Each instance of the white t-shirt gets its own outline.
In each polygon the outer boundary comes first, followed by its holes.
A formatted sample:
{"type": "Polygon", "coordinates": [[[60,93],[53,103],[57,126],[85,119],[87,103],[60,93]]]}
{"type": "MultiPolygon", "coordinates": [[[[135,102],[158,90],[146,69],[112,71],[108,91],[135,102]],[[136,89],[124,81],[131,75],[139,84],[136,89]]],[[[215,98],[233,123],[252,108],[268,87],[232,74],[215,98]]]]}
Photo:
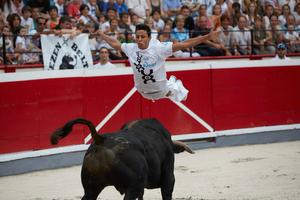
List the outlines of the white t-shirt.
{"type": "Polygon", "coordinates": [[[132,67],[134,74],[134,80],[135,86],[140,93],[147,93],[167,90],[167,80],[165,66],[165,59],[172,55],[172,47],[173,43],[167,42],[162,43],[156,39],[150,39],[149,45],[147,49],[139,49],[136,43],[123,43],[121,46],[122,51],[126,54],[132,67]]]}
{"type": "Polygon", "coordinates": [[[109,62],[108,62],[105,64],[98,63],[96,64],[92,67],[90,68],[93,69],[112,69],[117,67],[113,64],[109,62]]]}

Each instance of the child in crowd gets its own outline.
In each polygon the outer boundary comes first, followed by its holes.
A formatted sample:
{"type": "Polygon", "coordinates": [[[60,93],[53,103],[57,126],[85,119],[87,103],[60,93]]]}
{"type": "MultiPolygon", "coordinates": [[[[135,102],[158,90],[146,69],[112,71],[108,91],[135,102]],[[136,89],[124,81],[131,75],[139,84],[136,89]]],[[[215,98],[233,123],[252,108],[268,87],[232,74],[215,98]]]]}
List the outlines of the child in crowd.
{"type": "Polygon", "coordinates": [[[16,46],[15,50],[20,53],[22,54],[19,61],[21,62],[19,63],[35,63],[39,61],[39,58],[36,53],[28,53],[31,52],[40,52],[41,50],[32,43],[30,38],[28,38],[28,29],[24,27],[23,28],[21,25],[19,34],[16,39],[16,46]]]}
{"type": "Polygon", "coordinates": [[[20,25],[25,27],[30,31],[34,29],[34,22],[31,16],[31,8],[28,6],[24,6],[22,9],[21,23],[22,24],[20,25]]]}

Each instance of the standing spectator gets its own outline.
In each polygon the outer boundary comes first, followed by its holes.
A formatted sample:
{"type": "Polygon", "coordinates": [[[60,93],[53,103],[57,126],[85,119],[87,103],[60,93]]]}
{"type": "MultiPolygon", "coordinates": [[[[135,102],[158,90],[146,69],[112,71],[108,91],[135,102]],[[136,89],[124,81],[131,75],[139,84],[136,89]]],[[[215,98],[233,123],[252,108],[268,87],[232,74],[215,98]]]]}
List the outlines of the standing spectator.
{"type": "Polygon", "coordinates": [[[221,31],[220,34],[219,38],[219,42],[222,47],[222,48],[225,52],[225,54],[229,56],[232,55],[232,46],[234,38],[233,28],[230,24],[230,18],[228,15],[224,14],[221,17],[221,27],[217,28],[221,31]]]}
{"type": "Polygon", "coordinates": [[[81,0],[72,0],[71,3],[68,4],[67,9],[67,13],[69,17],[75,17],[73,18],[79,19],[81,14],[80,11],[80,7],[82,3],[81,0]]]}
{"type": "MultiPolygon", "coordinates": [[[[205,42],[194,47],[197,52],[202,56],[221,56],[225,55],[225,51],[219,41],[206,40],[205,42]]],[[[192,37],[197,37],[200,35],[204,36],[205,35],[211,32],[211,28],[207,27],[207,21],[209,19],[205,16],[201,16],[197,22],[197,24],[194,31],[192,35],[192,37]]]]}
{"type": "Polygon", "coordinates": [[[60,18],[58,14],[58,8],[55,6],[51,6],[49,9],[49,15],[50,17],[46,24],[47,28],[50,29],[55,29],[56,27],[59,23],[60,18]]]}
{"type": "Polygon", "coordinates": [[[150,16],[150,10],[149,6],[147,2],[147,0],[128,0],[127,2],[128,10],[129,8],[129,13],[133,13],[137,15],[139,18],[139,20],[142,24],[146,18],[150,16]]]}
{"type": "Polygon", "coordinates": [[[290,60],[290,58],[286,56],[287,52],[287,49],[285,44],[283,43],[279,43],[276,47],[276,54],[274,58],[272,59],[275,60],[290,60]]]}
{"type": "Polygon", "coordinates": [[[239,19],[238,24],[235,28],[234,26],[234,54],[237,55],[247,55],[251,54],[251,35],[250,30],[246,28],[247,24],[247,20],[245,16],[240,16],[239,19]]]}
{"type": "Polygon", "coordinates": [[[164,0],[163,3],[163,12],[169,17],[173,19],[171,20],[174,20],[176,16],[176,15],[180,13],[181,4],[179,0],[164,0]]]}
{"type": "Polygon", "coordinates": [[[55,0],[55,6],[57,7],[58,11],[58,16],[60,17],[64,15],[65,15],[65,0],[55,0]]]}
{"type": "Polygon", "coordinates": [[[24,6],[22,9],[21,24],[21,26],[24,26],[26,28],[30,31],[34,29],[34,23],[32,18],[31,17],[31,8],[28,6],[24,6]]]}
{"type": "Polygon", "coordinates": [[[99,55],[100,55],[99,59],[99,63],[98,63],[91,68],[93,69],[109,69],[116,68],[116,66],[109,61],[109,50],[105,47],[101,47],[99,51],[99,55]]]}
{"type": "Polygon", "coordinates": [[[28,0],[27,5],[31,7],[32,8],[38,8],[41,12],[46,13],[49,11],[50,5],[50,0],[28,0]]]}

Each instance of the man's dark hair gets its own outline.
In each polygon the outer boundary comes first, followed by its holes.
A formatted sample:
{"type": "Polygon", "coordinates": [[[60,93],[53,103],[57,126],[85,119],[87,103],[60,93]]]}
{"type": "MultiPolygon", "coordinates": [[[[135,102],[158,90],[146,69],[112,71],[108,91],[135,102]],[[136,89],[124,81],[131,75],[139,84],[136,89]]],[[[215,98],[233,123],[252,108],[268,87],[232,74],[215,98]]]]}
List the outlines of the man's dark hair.
{"type": "Polygon", "coordinates": [[[135,32],[139,31],[137,30],[142,30],[146,31],[148,36],[150,37],[151,35],[151,29],[149,28],[150,27],[144,24],[139,24],[137,25],[136,26],[136,31],[135,32]]]}

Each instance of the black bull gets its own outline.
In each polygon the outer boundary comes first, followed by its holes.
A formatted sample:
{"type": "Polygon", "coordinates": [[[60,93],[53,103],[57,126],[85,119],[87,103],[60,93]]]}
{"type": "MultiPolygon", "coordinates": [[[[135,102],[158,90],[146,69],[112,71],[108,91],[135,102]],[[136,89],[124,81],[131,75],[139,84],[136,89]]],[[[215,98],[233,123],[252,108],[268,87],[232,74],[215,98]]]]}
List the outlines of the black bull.
{"type": "Polygon", "coordinates": [[[125,193],[124,200],[143,200],[144,188],[152,189],[157,188],[161,188],[162,200],[171,200],[175,181],[174,172],[174,153],[179,153],[185,151],[192,153],[194,152],[182,142],[172,141],[169,133],[157,119],[147,119],[134,121],[124,125],[120,131],[108,134],[97,134],[95,127],[91,122],[80,118],[68,122],[64,126],[53,133],[51,139],[51,144],[57,144],[59,139],[66,137],[72,130],[73,124],[84,124],[88,126],[91,132],[92,137],[94,141],[88,149],[85,155],[82,167],[81,176],[82,183],[84,190],[83,200],[96,200],[101,191],[107,186],[113,185],[121,194],[125,193]]]}

